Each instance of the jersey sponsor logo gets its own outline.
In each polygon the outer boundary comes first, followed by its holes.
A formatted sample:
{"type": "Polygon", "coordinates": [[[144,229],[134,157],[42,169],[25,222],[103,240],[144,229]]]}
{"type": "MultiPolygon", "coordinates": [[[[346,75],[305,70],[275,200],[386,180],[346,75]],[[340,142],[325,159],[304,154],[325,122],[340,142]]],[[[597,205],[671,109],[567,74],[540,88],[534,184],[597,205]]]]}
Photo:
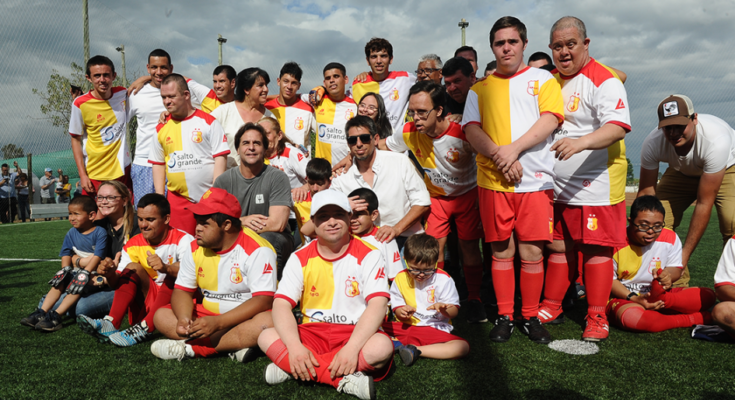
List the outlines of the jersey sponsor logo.
{"type": "Polygon", "coordinates": [[[427,294],[427,302],[431,304],[432,304],[436,303],[435,288],[434,286],[431,286],[426,290],[427,294]]]}
{"type": "Polygon", "coordinates": [[[578,110],[579,106],[580,98],[580,94],[578,93],[574,93],[570,98],[568,103],[567,106],[567,110],[570,112],[574,112],[578,110]]]}
{"type": "MultiPolygon", "coordinates": [[[[668,117],[676,115],[679,115],[678,104],[676,101],[672,101],[665,103],[663,106],[663,111],[664,117],[668,117]]],[[[623,101],[619,101],[619,103],[621,102],[623,101]]]]}
{"type": "Polygon", "coordinates": [[[420,148],[417,148],[414,153],[417,158],[421,158],[423,157],[422,152],[420,148]]]}
{"type": "Polygon", "coordinates": [[[399,97],[399,92],[397,88],[393,88],[389,97],[390,100],[395,101],[399,100],[400,96],[399,97]]]}
{"type": "Polygon", "coordinates": [[[173,143],[173,139],[169,136],[167,136],[165,140],[165,144],[168,145],[174,144],[173,143]]]}
{"type": "Polygon", "coordinates": [[[105,119],[103,115],[101,114],[97,114],[96,119],[98,123],[101,122],[103,122],[105,119]]]}
{"type": "Polygon", "coordinates": [[[309,293],[311,297],[318,297],[319,295],[319,293],[314,285],[313,285],[309,293]]]}
{"type": "Polygon", "coordinates": [[[334,323],[354,325],[357,323],[354,320],[348,323],[347,316],[338,314],[326,315],[321,311],[317,311],[312,313],[309,317],[310,321],[315,322],[319,322],[334,323]]]}
{"type": "Polygon", "coordinates": [[[625,108],[624,101],[623,103],[622,99],[619,99],[619,100],[616,106],[615,110],[623,109],[625,108]]]}
{"type": "Polygon", "coordinates": [[[227,143],[227,139],[226,135],[223,135],[223,141],[221,142],[226,143],[227,143]]]}
{"type": "Polygon", "coordinates": [[[346,145],[346,139],[343,130],[336,127],[324,124],[320,124],[318,128],[318,136],[319,140],[325,143],[336,144],[342,144],[346,145]]]}
{"type": "Polygon", "coordinates": [[[169,156],[169,160],[167,164],[170,173],[179,172],[189,170],[196,169],[200,168],[202,164],[202,160],[189,153],[179,152],[172,152],[169,156]]]}
{"type": "Polygon", "coordinates": [[[257,194],[255,200],[257,205],[258,204],[264,204],[264,195],[262,194],[257,194]]]}
{"type": "Polygon", "coordinates": [[[294,123],[294,129],[297,130],[302,130],[304,127],[304,122],[302,118],[298,116],[294,123]]]}
{"type": "Polygon", "coordinates": [[[231,267],[230,280],[232,283],[237,284],[243,282],[243,279],[241,271],[239,267],[239,263],[235,263],[233,267],[231,267]]]}
{"type": "Polygon", "coordinates": [[[595,215],[596,214],[589,214],[588,217],[586,226],[588,230],[594,231],[598,229],[598,220],[595,215]]]}
{"type": "Polygon", "coordinates": [[[537,80],[533,80],[528,82],[527,92],[529,95],[536,96],[539,94],[539,81],[537,80]]]}
{"type": "Polygon", "coordinates": [[[122,136],[125,130],[125,124],[116,124],[109,127],[104,128],[100,133],[103,144],[107,145],[115,141],[122,136]]]}
{"type": "Polygon", "coordinates": [[[397,251],[394,253],[393,262],[397,262],[400,261],[400,255],[399,251],[397,251]]]}
{"type": "Polygon", "coordinates": [[[649,262],[648,271],[651,274],[653,274],[653,271],[658,270],[662,269],[661,268],[662,263],[660,257],[653,257],[651,261],[649,262]]]}
{"type": "Polygon", "coordinates": [[[324,108],[320,108],[317,113],[317,114],[322,115],[326,114],[325,113],[325,109],[324,108]]]}
{"type": "Polygon", "coordinates": [[[351,298],[356,296],[360,294],[359,285],[355,277],[349,277],[349,275],[345,282],[345,295],[351,298]]]}
{"type": "Polygon", "coordinates": [[[192,142],[197,143],[201,143],[203,139],[202,138],[202,133],[200,129],[199,128],[195,128],[195,129],[191,134],[191,138],[192,142]]]}
{"type": "Polygon", "coordinates": [[[386,277],[385,274],[385,268],[380,268],[375,277],[374,276],[374,280],[383,279],[386,277]]]}
{"type": "Polygon", "coordinates": [[[200,266],[198,270],[198,277],[203,278],[205,277],[204,271],[202,267],[200,266]]]}
{"type": "Polygon", "coordinates": [[[447,161],[454,163],[458,162],[460,158],[458,150],[454,148],[450,148],[447,153],[446,156],[447,161]]]}
{"type": "Polygon", "coordinates": [[[264,267],[263,274],[270,274],[273,272],[273,268],[271,264],[270,263],[266,263],[266,264],[264,267]]]}

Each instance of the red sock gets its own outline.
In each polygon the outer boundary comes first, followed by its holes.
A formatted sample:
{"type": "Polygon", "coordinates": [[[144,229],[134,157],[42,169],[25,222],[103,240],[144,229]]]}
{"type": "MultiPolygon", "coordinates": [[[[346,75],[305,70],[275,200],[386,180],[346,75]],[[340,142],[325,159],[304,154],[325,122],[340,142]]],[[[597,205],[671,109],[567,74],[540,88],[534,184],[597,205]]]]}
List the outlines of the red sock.
{"type": "Polygon", "coordinates": [[[653,310],[646,310],[640,307],[630,307],[624,310],[618,322],[624,329],[636,332],[649,332],[651,333],[664,331],[670,329],[688,327],[699,324],[703,324],[707,317],[702,312],[698,312],[689,314],[680,314],[666,315],[653,310]]]}
{"type": "Polygon", "coordinates": [[[375,372],[375,368],[368,363],[367,362],[364,357],[362,350],[361,350],[358,355],[358,363],[356,369],[356,371],[366,372],[369,376],[374,370],[375,372]]]}
{"type": "Polygon", "coordinates": [[[444,268],[445,262],[443,261],[439,262],[437,262],[437,268],[443,270],[444,268]]]}
{"type": "Polygon", "coordinates": [[[712,289],[695,287],[689,288],[673,288],[668,291],[664,291],[658,280],[654,280],[651,285],[651,294],[649,301],[654,302],[660,300],[664,301],[665,305],[665,309],[675,311],[684,314],[688,314],[711,308],[715,304],[716,298],[715,292],[712,289]]]}
{"type": "Polygon", "coordinates": [[[290,374],[291,372],[287,349],[284,343],[279,339],[274,342],[269,347],[266,351],[266,356],[280,368],[286,372],[290,374]]]}
{"type": "MultiPolygon", "coordinates": [[[[314,366],[314,369],[317,375],[315,379],[316,382],[327,384],[336,388],[341,380],[342,378],[331,379],[328,367],[334,356],[339,350],[338,348],[332,352],[322,355],[317,354],[313,349],[309,349],[312,353],[320,365],[321,366],[314,366]]],[[[287,348],[279,338],[266,350],[266,356],[280,368],[290,374],[291,372],[287,348]]],[[[358,367],[360,366],[358,357],[358,367]]]]}
{"type": "Polygon", "coordinates": [[[483,265],[464,265],[463,269],[465,277],[465,281],[468,291],[468,300],[480,300],[480,292],[482,283],[483,269],[483,265]]]}
{"type": "Polygon", "coordinates": [[[584,255],[584,278],[588,304],[588,315],[598,314],[605,315],[605,307],[609,299],[612,287],[613,275],[613,265],[612,258],[609,256],[610,250],[594,256],[584,255]]]}
{"type": "Polygon", "coordinates": [[[515,284],[514,263],[514,258],[503,259],[499,259],[493,256],[492,271],[493,285],[497,300],[498,310],[498,314],[502,316],[507,316],[513,321],[515,284]]]}
{"type": "Polygon", "coordinates": [[[108,315],[113,318],[112,322],[116,329],[119,329],[123,321],[123,317],[134,300],[140,284],[140,279],[134,270],[125,269],[118,278],[119,287],[115,291],[115,292],[111,309],[108,315]]]}
{"type": "Polygon", "coordinates": [[[520,283],[520,287],[522,303],[522,316],[526,319],[538,316],[539,302],[543,288],[544,283],[543,266],[543,258],[536,261],[529,261],[521,260],[520,283]]]}
{"type": "Polygon", "coordinates": [[[547,269],[545,278],[544,295],[543,304],[553,310],[557,310],[561,307],[563,299],[572,281],[574,269],[570,268],[567,259],[566,253],[551,253],[548,258],[547,269]]]}
{"type": "MultiPolygon", "coordinates": [[[[175,283],[175,278],[167,275],[159,288],[155,302],[148,311],[144,319],[148,328],[148,332],[153,332],[155,328],[153,320],[156,311],[161,308],[169,304],[175,283]]],[[[156,284],[151,281],[151,285],[156,284]]]]}
{"type": "Polygon", "coordinates": [[[194,352],[197,357],[205,358],[218,353],[215,349],[211,342],[211,340],[208,336],[207,338],[195,339],[188,342],[187,344],[191,345],[194,352]]]}

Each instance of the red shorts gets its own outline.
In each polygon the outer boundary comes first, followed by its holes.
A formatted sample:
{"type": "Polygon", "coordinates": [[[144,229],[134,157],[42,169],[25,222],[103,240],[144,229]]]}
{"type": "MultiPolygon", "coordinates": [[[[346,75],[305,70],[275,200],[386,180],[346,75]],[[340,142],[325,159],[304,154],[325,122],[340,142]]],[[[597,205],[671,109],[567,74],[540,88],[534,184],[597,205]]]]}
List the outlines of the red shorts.
{"type": "Polygon", "coordinates": [[[170,204],[171,211],[170,226],[184,231],[193,236],[195,235],[196,221],[193,213],[185,208],[193,204],[190,200],[172,191],[168,191],[166,196],[170,204]]]}
{"type": "MultiPolygon", "coordinates": [[[[628,304],[639,304],[631,300],[621,299],[616,298],[614,299],[610,299],[606,306],[605,311],[607,317],[609,321],[614,321],[617,310],[621,307],[628,304]]],[[[687,288],[677,287],[673,287],[668,291],[671,293],[676,293],[682,291],[687,288]]],[[[676,314],[677,312],[671,310],[663,309],[661,311],[667,310],[667,312],[676,314]]]]}
{"type": "Polygon", "coordinates": [[[477,187],[464,194],[459,196],[449,196],[431,197],[431,203],[430,214],[427,219],[426,233],[436,238],[442,238],[447,237],[450,231],[450,221],[454,218],[456,222],[459,239],[467,241],[479,239],[483,237],[483,231],[477,199],[478,198],[477,187]]]}
{"type": "MultiPolygon", "coordinates": [[[[125,166],[124,175],[117,178],[115,180],[122,182],[128,189],[131,195],[130,201],[133,202],[133,195],[132,180],[130,179],[131,169],[130,165],[126,167],[125,166]]],[[[82,189],[82,195],[92,196],[96,195],[97,190],[98,190],[100,185],[105,181],[90,179],[90,181],[94,188],[94,192],[89,194],[86,190],[82,189]]]]}
{"type": "Polygon", "coordinates": [[[554,240],[572,240],[577,243],[613,247],[626,247],[626,209],[625,202],[621,202],[615,205],[605,206],[597,206],[554,204],[554,219],[555,223],[553,236],[554,240]]]}
{"type": "MultiPolygon", "coordinates": [[[[318,322],[320,323],[309,323],[298,325],[299,333],[302,344],[313,352],[320,355],[326,355],[331,354],[332,358],[349,340],[356,325],[350,325],[326,323],[318,322]]],[[[370,374],[376,382],[386,378],[392,364],[392,357],[390,362],[380,369],[370,374]]],[[[385,334],[385,332],[377,331],[377,333],[385,334]]]]}
{"type": "Polygon", "coordinates": [[[535,241],[552,241],[553,214],[553,190],[523,193],[501,192],[482,188],[478,188],[479,193],[480,213],[485,236],[485,241],[489,243],[508,240],[513,232],[517,240],[526,242],[535,241]]]}
{"type": "MultiPolygon", "coordinates": [[[[215,313],[210,311],[205,308],[202,304],[194,303],[194,307],[192,311],[192,315],[191,319],[194,320],[200,317],[215,316],[221,315],[219,313],[215,313]]],[[[172,309],[170,302],[169,304],[161,308],[172,309]]]]}
{"type": "Polygon", "coordinates": [[[461,340],[466,342],[466,340],[457,336],[429,326],[414,326],[397,322],[387,322],[382,325],[383,329],[388,335],[397,339],[403,344],[410,344],[416,346],[425,346],[457,340],[461,340]]]}

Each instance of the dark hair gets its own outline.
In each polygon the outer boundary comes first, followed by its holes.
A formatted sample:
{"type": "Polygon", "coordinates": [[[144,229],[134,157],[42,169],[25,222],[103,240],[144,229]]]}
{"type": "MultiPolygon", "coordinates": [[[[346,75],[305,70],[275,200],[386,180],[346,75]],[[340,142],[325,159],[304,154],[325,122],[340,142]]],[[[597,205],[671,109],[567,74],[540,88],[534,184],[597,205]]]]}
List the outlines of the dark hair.
{"type": "Polygon", "coordinates": [[[331,163],[327,160],[322,158],[313,158],[307,163],[306,170],[306,174],[307,178],[313,181],[319,181],[330,180],[332,175],[331,163]]]}
{"type": "Polygon", "coordinates": [[[439,244],[436,238],[425,233],[411,235],[406,241],[404,245],[404,252],[403,256],[405,261],[430,266],[436,265],[439,255],[439,244]]]}
{"type": "Polygon", "coordinates": [[[3,163],[0,167],[5,168],[9,168],[9,165],[7,163],[3,163]]]}
{"type": "Polygon", "coordinates": [[[240,128],[237,132],[235,136],[235,148],[239,149],[241,139],[245,132],[250,130],[254,130],[260,133],[262,137],[263,145],[264,149],[267,149],[269,145],[269,141],[266,133],[264,128],[256,123],[248,122],[240,128]]]}
{"type": "Polygon", "coordinates": [[[552,64],[547,64],[540,67],[538,68],[541,69],[551,72],[557,68],[552,64]]]}
{"type": "Polygon", "coordinates": [[[551,58],[547,53],[543,52],[534,52],[528,59],[528,63],[535,61],[542,60],[546,60],[548,64],[553,64],[553,62],[551,58]]]}
{"type": "Polygon", "coordinates": [[[361,127],[365,128],[369,131],[371,138],[378,134],[377,127],[375,123],[370,117],[357,115],[348,121],[345,125],[345,136],[347,139],[349,130],[356,127],[361,127]]]}
{"type": "Polygon", "coordinates": [[[379,201],[375,193],[371,189],[367,188],[359,188],[349,193],[348,197],[358,196],[358,198],[367,201],[367,210],[371,213],[379,208],[379,201]]]}
{"type": "Polygon", "coordinates": [[[88,77],[90,74],[90,70],[91,66],[105,65],[111,68],[113,75],[115,72],[115,68],[113,63],[108,57],[100,55],[95,55],[97,56],[92,57],[87,61],[86,66],[85,72],[88,77]]]}
{"type": "Polygon", "coordinates": [[[378,129],[378,133],[380,138],[384,139],[392,135],[393,129],[389,119],[388,118],[383,98],[378,94],[374,92],[368,92],[360,99],[360,105],[366,97],[374,97],[378,105],[378,109],[376,113],[374,122],[376,123],[378,129]]]}
{"type": "Polygon", "coordinates": [[[460,57],[455,57],[450,59],[445,62],[443,67],[441,73],[444,77],[451,76],[457,73],[457,71],[461,71],[462,75],[469,77],[473,76],[474,70],[471,64],[467,59],[460,57]]]}
{"type": "Polygon", "coordinates": [[[286,74],[292,75],[296,80],[300,82],[302,77],[303,72],[299,65],[295,62],[291,61],[284,64],[280,71],[279,79],[281,78],[286,74]]]}
{"type": "Polygon", "coordinates": [[[660,200],[656,196],[650,195],[645,195],[637,198],[635,200],[631,206],[630,213],[630,217],[631,221],[636,218],[639,212],[644,211],[648,211],[657,212],[661,213],[664,217],[666,212],[660,200]]]}
{"type": "Polygon", "coordinates": [[[235,101],[241,102],[244,101],[246,95],[246,91],[249,91],[254,85],[258,77],[262,77],[267,85],[271,82],[267,72],[257,67],[252,67],[241,71],[237,76],[236,86],[234,94],[235,101]]]}
{"type": "Polygon", "coordinates": [[[493,26],[490,32],[489,37],[491,48],[494,41],[495,33],[502,29],[509,28],[515,28],[519,34],[521,41],[525,43],[527,40],[527,30],[525,25],[518,19],[514,17],[510,16],[505,16],[497,20],[493,26]]]}
{"type": "Polygon", "coordinates": [[[169,53],[162,49],[156,49],[150,52],[148,58],[148,62],[150,65],[150,58],[153,57],[165,57],[168,61],[168,65],[171,65],[171,58],[169,54],[169,53]]]}
{"type": "Polygon", "coordinates": [[[323,70],[323,75],[327,71],[331,69],[339,69],[343,76],[346,75],[346,69],[344,65],[340,63],[336,62],[330,62],[325,66],[323,70]]]}
{"type": "Polygon", "coordinates": [[[148,193],[139,200],[137,205],[138,209],[142,209],[150,205],[154,205],[158,210],[161,217],[164,217],[171,214],[170,208],[170,204],[166,197],[160,194],[156,193],[148,193]]]}
{"type": "Polygon", "coordinates": [[[83,210],[88,213],[94,212],[98,212],[98,207],[95,201],[92,197],[86,196],[75,196],[69,203],[69,207],[73,206],[81,206],[83,210]]]}
{"type": "Polygon", "coordinates": [[[463,46],[455,50],[454,57],[457,57],[459,53],[467,51],[472,51],[475,57],[475,61],[477,61],[478,57],[477,52],[472,46],[463,46]]]}
{"type": "Polygon", "coordinates": [[[486,71],[496,70],[497,68],[497,61],[493,60],[494,61],[489,62],[486,67],[485,70],[486,71]]]}
{"type": "Polygon", "coordinates": [[[228,65],[219,65],[214,69],[213,74],[214,75],[218,75],[225,71],[227,79],[228,80],[230,81],[237,78],[237,74],[235,70],[232,66],[228,65]]]}
{"type": "Polygon", "coordinates": [[[22,180],[27,180],[28,178],[27,174],[22,172],[18,175],[18,178],[22,180]]]}
{"type": "Polygon", "coordinates": [[[187,83],[185,78],[181,75],[176,73],[171,73],[165,77],[162,81],[161,86],[165,85],[171,82],[175,82],[177,87],[181,93],[185,92],[190,90],[187,83]]]}
{"type": "Polygon", "coordinates": [[[233,230],[238,231],[242,229],[241,219],[237,218],[227,215],[223,213],[216,213],[204,215],[194,214],[195,219],[198,221],[206,221],[211,218],[217,225],[218,227],[222,227],[222,226],[227,220],[231,220],[232,228],[233,230]]]}
{"type": "Polygon", "coordinates": [[[384,49],[388,54],[389,58],[392,59],[393,57],[393,49],[391,43],[385,39],[373,37],[365,46],[365,52],[366,58],[369,58],[372,52],[378,52],[384,49]]]}
{"type": "Polygon", "coordinates": [[[442,106],[442,112],[437,116],[441,117],[445,116],[448,112],[446,105],[446,90],[439,84],[430,80],[426,80],[424,81],[419,81],[410,88],[409,93],[409,102],[411,97],[411,96],[423,92],[428,94],[431,99],[434,110],[442,106]]]}

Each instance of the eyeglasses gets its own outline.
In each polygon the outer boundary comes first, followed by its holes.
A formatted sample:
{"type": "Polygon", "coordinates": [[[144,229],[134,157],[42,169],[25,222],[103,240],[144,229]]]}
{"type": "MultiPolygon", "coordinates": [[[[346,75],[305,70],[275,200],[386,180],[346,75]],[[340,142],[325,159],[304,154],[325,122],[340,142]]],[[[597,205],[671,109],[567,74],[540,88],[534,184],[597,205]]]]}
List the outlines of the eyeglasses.
{"type": "Polygon", "coordinates": [[[364,104],[360,104],[358,107],[359,110],[364,110],[368,111],[372,113],[376,112],[378,109],[376,106],[364,104]]]}
{"type": "Polygon", "coordinates": [[[665,226],[665,224],[657,224],[650,226],[652,225],[644,224],[633,224],[635,223],[631,224],[636,227],[638,231],[642,232],[646,232],[650,229],[657,233],[662,231],[665,226]]]}
{"type": "Polygon", "coordinates": [[[417,117],[423,120],[427,119],[430,114],[435,109],[430,109],[432,110],[419,110],[413,111],[415,110],[409,110],[407,111],[407,115],[413,119],[417,119],[415,118],[417,117]]]}
{"type": "Polygon", "coordinates": [[[97,201],[102,202],[108,201],[110,202],[115,201],[123,196],[96,196],[95,198],[97,201]]]}
{"type": "Polygon", "coordinates": [[[351,136],[347,136],[347,143],[350,145],[356,145],[357,143],[358,137],[362,144],[369,144],[371,140],[371,135],[369,134],[360,134],[362,135],[351,136]]]}
{"type": "Polygon", "coordinates": [[[419,69],[414,72],[418,75],[429,75],[432,73],[436,71],[440,71],[442,69],[436,68],[427,68],[423,69],[419,69]]]}
{"type": "Polygon", "coordinates": [[[422,274],[424,274],[424,276],[429,277],[433,275],[436,271],[436,269],[426,270],[419,270],[408,268],[407,269],[407,270],[410,274],[414,276],[418,276],[422,274]]]}

